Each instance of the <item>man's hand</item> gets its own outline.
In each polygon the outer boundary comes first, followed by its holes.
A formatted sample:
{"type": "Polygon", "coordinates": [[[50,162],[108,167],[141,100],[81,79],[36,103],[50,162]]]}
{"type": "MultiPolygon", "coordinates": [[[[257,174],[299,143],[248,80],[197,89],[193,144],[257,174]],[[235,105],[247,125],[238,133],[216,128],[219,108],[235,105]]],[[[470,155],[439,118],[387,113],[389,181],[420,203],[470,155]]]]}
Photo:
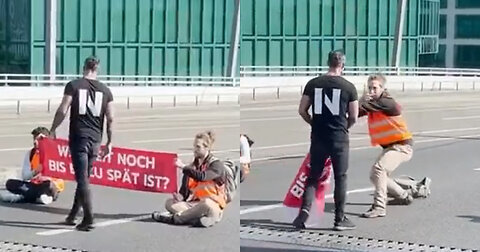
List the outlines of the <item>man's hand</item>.
{"type": "Polygon", "coordinates": [[[50,135],[49,133],[50,138],[55,139],[56,139],[56,130],[50,130],[50,135]]]}
{"type": "Polygon", "coordinates": [[[106,158],[107,157],[112,154],[112,145],[113,144],[109,143],[104,146],[103,147],[100,153],[100,157],[102,160],[106,158]]]}
{"type": "Polygon", "coordinates": [[[183,197],[180,193],[176,192],[174,193],[172,194],[174,195],[172,195],[175,202],[183,201],[183,197]]]}
{"type": "Polygon", "coordinates": [[[178,169],[182,169],[186,166],[185,165],[182,161],[182,160],[177,158],[176,163],[175,161],[175,165],[178,169]]]}

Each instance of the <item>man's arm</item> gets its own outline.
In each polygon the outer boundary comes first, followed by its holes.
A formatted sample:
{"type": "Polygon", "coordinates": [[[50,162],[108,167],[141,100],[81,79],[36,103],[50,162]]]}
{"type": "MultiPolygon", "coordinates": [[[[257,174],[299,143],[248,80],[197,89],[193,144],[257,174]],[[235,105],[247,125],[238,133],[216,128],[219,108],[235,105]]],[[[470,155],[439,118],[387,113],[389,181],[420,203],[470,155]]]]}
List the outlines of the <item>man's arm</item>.
{"type": "Polygon", "coordinates": [[[62,101],[57,110],[54,117],[50,131],[50,134],[54,136],[55,136],[55,131],[57,127],[61,124],[65,117],[68,110],[71,105],[72,101],[72,96],[68,95],[64,95],[62,101]]]}
{"type": "Polygon", "coordinates": [[[108,104],[107,102],[106,117],[107,121],[106,125],[107,139],[107,145],[111,144],[112,142],[112,138],[114,114],[113,102],[109,102],[108,104]]]}
{"type": "Polygon", "coordinates": [[[359,112],[359,107],[358,100],[356,100],[349,102],[348,119],[348,129],[352,127],[356,122],[358,118],[359,112]]]}
{"type": "Polygon", "coordinates": [[[222,170],[225,169],[221,161],[217,159],[217,161],[212,162],[208,169],[204,171],[200,171],[196,170],[195,169],[188,166],[186,166],[182,169],[184,174],[198,181],[207,181],[216,179],[222,176],[222,170]]]}
{"type": "Polygon", "coordinates": [[[311,102],[309,96],[305,95],[303,95],[300,102],[298,112],[305,122],[307,122],[310,126],[312,122],[312,120],[311,116],[308,111],[311,105],[311,102]]]}

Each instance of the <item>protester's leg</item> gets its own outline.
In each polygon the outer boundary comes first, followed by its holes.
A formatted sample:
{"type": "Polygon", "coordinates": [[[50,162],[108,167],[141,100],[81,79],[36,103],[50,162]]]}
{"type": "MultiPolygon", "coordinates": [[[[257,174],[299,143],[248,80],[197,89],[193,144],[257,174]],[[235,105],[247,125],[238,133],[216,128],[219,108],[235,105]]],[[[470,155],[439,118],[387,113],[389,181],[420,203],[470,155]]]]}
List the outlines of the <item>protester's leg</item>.
{"type": "Polygon", "coordinates": [[[184,201],[175,201],[172,197],[165,202],[165,206],[166,210],[172,214],[176,214],[187,210],[194,205],[184,201]]]}
{"type": "Polygon", "coordinates": [[[332,163],[335,182],[334,194],[335,208],[335,222],[341,222],[344,218],[344,211],[346,199],[347,185],[347,174],[349,158],[349,146],[348,142],[340,143],[334,143],[334,149],[332,150],[331,157],[332,163]]]}
{"type": "Polygon", "coordinates": [[[5,202],[13,203],[26,202],[25,200],[24,193],[25,195],[25,190],[28,190],[28,188],[25,184],[25,183],[29,183],[24,181],[15,179],[10,179],[6,182],[5,186],[8,192],[9,193],[0,194],[0,199],[5,202]]]}
{"type": "Polygon", "coordinates": [[[200,217],[210,217],[218,220],[220,216],[220,209],[217,203],[210,199],[204,199],[188,209],[174,215],[174,224],[193,224],[199,221],[200,217]]]}
{"type": "Polygon", "coordinates": [[[23,196],[23,202],[35,203],[39,197],[43,194],[47,193],[49,189],[50,183],[49,181],[45,181],[39,184],[32,183],[28,181],[24,181],[20,180],[11,179],[6,182],[6,186],[7,190],[14,194],[21,195],[23,196]]]}
{"type": "Polygon", "coordinates": [[[77,201],[82,206],[84,213],[84,217],[81,223],[82,227],[90,225],[93,221],[93,217],[91,211],[91,205],[89,201],[89,192],[88,159],[88,144],[83,140],[81,140],[71,147],[71,153],[72,161],[75,172],[75,178],[77,182],[77,186],[74,204],[72,208],[71,213],[75,213],[75,211],[78,211],[78,206],[76,206],[77,201]],[[77,209],[74,209],[75,206],[77,209]]]}
{"type": "Polygon", "coordinates": [[[371,171],[370,178],[375,187],[374,200],[374,207],[382,209],[386,209],[387,191],[387,186],[389,186],[391,191],[392,195],[396,197],[403,197],[408,196],[408,192],[406,196],[406,191],[393,181],[390,177],[391,173],[403,162],[408,161],[412,155],[412,151],[410,146],[406,145],[395,145],[384,150],[375,163],[371,171]]]}

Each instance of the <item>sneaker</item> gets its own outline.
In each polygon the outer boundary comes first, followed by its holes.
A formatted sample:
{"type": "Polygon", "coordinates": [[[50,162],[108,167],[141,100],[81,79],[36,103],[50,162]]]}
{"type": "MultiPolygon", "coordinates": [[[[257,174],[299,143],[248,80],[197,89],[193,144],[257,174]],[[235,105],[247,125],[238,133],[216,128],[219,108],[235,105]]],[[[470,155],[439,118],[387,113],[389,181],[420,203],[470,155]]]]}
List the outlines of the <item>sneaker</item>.
{"type": "Polygon", "coordinates": [[[216,222],[214,218],[210,217],[208,217],[204,216],[199,219],[199,226],[204,227],[209,227],[213,226],[216,222]]]}
{"type": "Polygon", "coordinates": [[[69,226],[75,226],[76,224],[75,219],[76,219],[75,217],[67,216],[64,222],[62,223],[69,226]]]}
{"type": "Polygon", "coordinates": [[[426,198],[430,195],[431,191],[430,192],[431,179],[427,177],[424,178],[424,179],[417,184],[418,188],[417,196],[419,197],[426,198]]]}
{"type": "Polygon", "coordinates": [[[93,224],[93,222],[85,222],[83,221],[74,228],[79,231],[88,232],[94,229],[95,228],[93,224]]]}
{"type": "Polygon", "coordinates": [[[356,228],[356,225],[352,222],[351,222],[345,215],[341,221],[336,221],[334,225],[334,230],[339,231],[352,230],[356,228]]]}
{"type": "Polygon", "coordinates": [[[46,194],[42,194],[39,198],[36,199],[37,203],[47,205],[53,202],[53,197],[46,194]]]}
{"type": "Polygon", "coordinates": [[[361,217],[367,218],[371,218],[384,217],[386,216],[386,210],[378,207],[376,207],[372,205],[371,208],[361,215],[361,217]]]}
{"type": "Polygon", "coordinates": [[[13,194],[9,192],[3,192],[5,193],[1,193],[0,196],[1,201],[8,203],[19,203],[24,201],[24,196],[17,194],[13,194]]]}
{"type": "Polygon", "coordinates": [[[173,216],[173,215],[168,212],[164,212],[154,211],[151,216],[153,220],[163,223],[172,224],[174,223],[173,216]]]}
{"type": "Polygon", "coordinates": [[[309,216],[309,212],[307,210],[303,209],[301,210],[300,210],[299,214],[292,223],[295,228],[300,229],[304,229],[306,228],[305,223],[309,216]]]}

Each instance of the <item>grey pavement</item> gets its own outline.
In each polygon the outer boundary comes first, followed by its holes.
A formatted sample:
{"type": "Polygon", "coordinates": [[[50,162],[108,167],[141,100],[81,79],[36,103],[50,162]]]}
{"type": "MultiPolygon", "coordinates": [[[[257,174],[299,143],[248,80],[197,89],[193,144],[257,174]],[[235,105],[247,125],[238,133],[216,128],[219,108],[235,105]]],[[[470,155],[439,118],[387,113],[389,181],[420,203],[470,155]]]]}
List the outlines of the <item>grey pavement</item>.
{"type": "MultiPolygon", "coordinates": [[[[364,219],[358,216],[368,209],[373,199],[369,177],[369,169],[382,149],[370,146],[367,132],[366,119],[361,119],[351,131],[350,154],[350,166],[348,174],[348,190],[362,190],[350,194],[347,198],[346,212],[357,225],[357,230],[340,233],[348,236],[429,245],[448,248],[480,249],[480,241],[477,236],[480,229],[480,216],[477,211],[480,207],[478,181],[480,177],[480,159],[478,155],[480,135],[480,116],[478,112],[480,105],[480,92],[455,92],[394,93],[402,105],[409,127],[414,134],[414,153],[411,161],[402,165],[394,172],[394,176],[410,175],[416,178],[432,177],[432,193],[429,198],[415,200],[411,206],[388,206],[386,218],[364,219]]],[[[241,130],[255,140],[251,174],[242,185],[240,222],[244,225],[260,225],[289,227],[296,213],[280,207],[285,194],[308,150],[309,144],[309,128],[297,114],[299,95],[290,99],[266,99],[254,101],[247,99],[241,101],[241,130]]],[[[302,251],[305,247],[295,241],[287,246],[271,246],[271,239],[258,238],[253,245],[248,243],[248,239],[241,239],[242,251],[257,251],[263,244],[272,251],[287,251],[292,248],[302,251]]],[[[313,222],[312,230],[328,234],[340,234],[332,231],[334,206],[331,195],[327,200],[325,213],[318,222],[313,222]]]]}
{"type": "MultiPolygon", "coordinates": [[[[220,223],[212,228],[195,228],[187,226],[173,226],[149,221],[149,214],[155,210],[164,210],[164,201],[171,196],[167,194],[150,193],[99,186],[92,186],[93,207],[98,227],[90,233],[76,232],[60,224],[70,209],[73,199],[75,183],[67,182],[66,188],[57,201],[47,206],[30,204],[0,204],[0,241],[8,241],[46,246],[93,251],[239,251],[239,197],[229,204],[220,223]]],[[[176,152],[185,163],[192,159],[192,147],[194,135],[198,132],[210,129],[216,133],[215,151],[219,157],[238,159],[239,106],[235,104],[215,105],[147,108],[143,107],[133,107],[129,110],[117,106],[114,133],[114,146],[159,151],[176,152]]],[[[30,111],[26,111],[20,115],[7,111],[0,112],[0,169],[9,172],[18,172],[24,154],[32,145],[31,129],[39,125],[49,127],[53,118],[53,113],[40,112],[34,108],[30,111]]],[[[58,134],[65,136],[68,128],[66,121],[59,129],[58,134]]]]}

